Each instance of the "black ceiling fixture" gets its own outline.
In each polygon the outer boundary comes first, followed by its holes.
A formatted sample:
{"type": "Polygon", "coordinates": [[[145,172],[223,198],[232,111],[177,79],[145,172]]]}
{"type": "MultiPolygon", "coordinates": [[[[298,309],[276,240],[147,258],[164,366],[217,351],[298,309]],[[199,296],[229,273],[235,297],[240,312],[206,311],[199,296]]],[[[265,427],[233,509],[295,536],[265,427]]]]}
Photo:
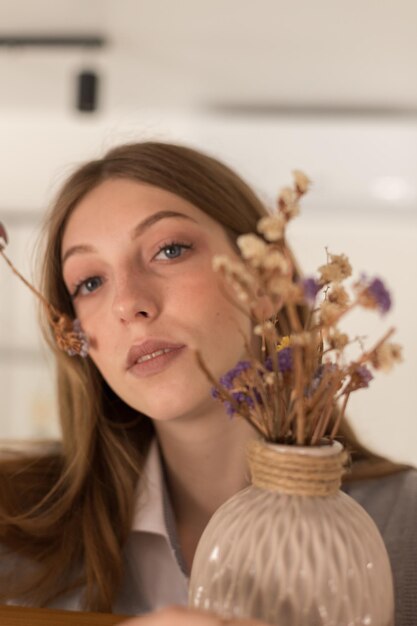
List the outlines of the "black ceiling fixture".
{"type": "Polygon", "coordinates": [[[104,36],[92,34],[88,35],[25,35],[0,35],[0,46],[14,48],[34,47],[87,48],[100,48],[106,46],[108,42],[104,36]]]}
{"type": "Polygon", "coordinates": [[[82,112],[93,112],[97,109],[98,89],[99,78],[95,71],[86,70],[79,73],[77,77],[77,109],[82,112]]]}

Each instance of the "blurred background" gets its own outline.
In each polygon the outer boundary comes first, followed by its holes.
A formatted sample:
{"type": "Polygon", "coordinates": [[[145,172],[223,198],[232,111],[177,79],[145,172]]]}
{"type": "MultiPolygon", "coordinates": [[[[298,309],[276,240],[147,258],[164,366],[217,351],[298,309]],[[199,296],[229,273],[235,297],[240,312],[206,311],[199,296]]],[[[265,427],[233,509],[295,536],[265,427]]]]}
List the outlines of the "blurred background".
{"type": "MultiPolygon", "coordinates": [[[[175,141],[202,149],[228,163],[246,179],[272,208],[279,189],[292,182],[292,169],[303,169],[315,183],[303,204],[301,216],[290,225],[289,238],[305,272],[310,273],[326,261],[326,251],[348,254],[356,275],[363,271],[384,279],[393,294],[394,310],[382,319],[371,312],[352,315],[346,326],[351,335],[367,335],[369,345],[392,325],[398,329],[394,340],[404,345],[404,363],[387,375],[381,372],[368,388],[351,396],[349,415],[364,442],[393,459],[417,464],[417,325],[417,78],[417,5],[414,0],[352,0],[343,3],[332,0],[209,0],[0,0],[0,218],[7,226],[10,238],[8,253],[27,277],[36,278],[35,248],[44,214],[62,181],[80,162],[98,156],[117,143],[148,139],[175,141]]],[[[0,269],[0,438],[4,439],[40,439],[60,436],[55,404],[53,366],[38,332],[34,299],[2,263],[0,269]]]]}

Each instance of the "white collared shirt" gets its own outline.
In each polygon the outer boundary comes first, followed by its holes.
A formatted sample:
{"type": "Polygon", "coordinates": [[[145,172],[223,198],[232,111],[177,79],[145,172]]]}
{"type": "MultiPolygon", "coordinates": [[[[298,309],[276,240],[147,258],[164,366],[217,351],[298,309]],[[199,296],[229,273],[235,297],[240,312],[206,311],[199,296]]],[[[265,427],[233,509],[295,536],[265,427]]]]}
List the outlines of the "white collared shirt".
{"type": "MultiPolygon", "coordinates": [[[[153,438],[145,464],[143,474],[136,490],[135,507],[131,532],[124,550],[124,575],[121,588],[113,608],[114,613],[130,615],[138,615],[173,604],[186,605],[188,600],[188,579],[178,543],[173,512],[164,478],[163,467],[157,439],[153,438]]],[[[72,610],[81,610],[81,600],[82,590],[48,604],[49,608],[72,610]]]]}
{"type": "Polygon", "coordinates": [[[135,614],[158,609],[170,604],[187,604],[188,596],[188,578],[185,571],[185,566],[179,549],[173,513],[166,486],[158,443],[155,437],[151,444],[144,469],[144,473],[138,487],[131,534],[125,549],[125,574],[122,589],[113,612],[135,614]]]}

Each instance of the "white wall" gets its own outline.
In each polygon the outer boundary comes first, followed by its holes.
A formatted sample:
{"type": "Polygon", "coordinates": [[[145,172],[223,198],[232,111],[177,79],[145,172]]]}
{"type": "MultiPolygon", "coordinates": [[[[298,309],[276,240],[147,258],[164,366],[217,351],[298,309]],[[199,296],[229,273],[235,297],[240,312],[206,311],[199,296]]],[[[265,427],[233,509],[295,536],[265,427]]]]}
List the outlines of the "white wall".
{"type": "MultiPolygon", "coordinates": [[[[415,383],[417,332],[414,320],[417,302],[415,285],[417,276],[417,202],[416,197],[417,123],[334,119],[325,121],[315,119],[210,117],[183,112],[158,112],[140,111],[130,120],[100,116],[88,119],[81,116],[36,115],[31,117],[9,114],[0,121],[1,155],[0,218],[12,225],[10,255],[30,275],[31,253],[42,213],[57,187],[73,167],[83,160],[99,155],[115,143],[150,138],[188,143],[220,157],[238,170],[271,204],[280,187],[291,182],[291,169],[303,169],[316,184],[304,203],[303,213],[290,229],[291,241],[305,271],[310,273],[325,260],[325,246],[348,255],[357,274],[363,271],[383,277],[392,289],[395,305],[393,312],[383,323],[370,313],[351,317],[351,334],[369,335],[370,340],[392,324],[398,328],[396,340],[404,345],[405,362],[389,375],[380,374],[367,390],[359,391],[352,399],[349,412],[364,441],[379,451],[399,460],[417,463],[415,410],[417,398],[415,383]],[[396,177],[398,184],[385,185],[385,199],[373,195],[372,188],[387,177],[396,177]]],[[[53,371],[45,356],[41,356],[31,296],[0,266],[0,390],[0,435],[6,437],[40,437],[57,434],[53,390],[53,371]],[[12,359],[7,350],[16,350],[12,359]]]]}

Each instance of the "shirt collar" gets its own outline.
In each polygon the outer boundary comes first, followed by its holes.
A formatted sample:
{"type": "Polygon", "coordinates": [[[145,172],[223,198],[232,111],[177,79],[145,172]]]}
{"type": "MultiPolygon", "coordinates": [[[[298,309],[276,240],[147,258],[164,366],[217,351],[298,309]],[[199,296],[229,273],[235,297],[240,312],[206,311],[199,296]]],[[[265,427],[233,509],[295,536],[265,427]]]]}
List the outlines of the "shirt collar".
{"type": "Polygon", "coordinates": [[[143,474],[140,480],[136,491],[134,516],[133,517],[132,530],[137,531],[148,532],[162,535],[169,540],[168,532],[166,527],[163,496],[164,492],[164,479],[159,447],[155,436],[150,446],[144,468],[143,474]]]}

